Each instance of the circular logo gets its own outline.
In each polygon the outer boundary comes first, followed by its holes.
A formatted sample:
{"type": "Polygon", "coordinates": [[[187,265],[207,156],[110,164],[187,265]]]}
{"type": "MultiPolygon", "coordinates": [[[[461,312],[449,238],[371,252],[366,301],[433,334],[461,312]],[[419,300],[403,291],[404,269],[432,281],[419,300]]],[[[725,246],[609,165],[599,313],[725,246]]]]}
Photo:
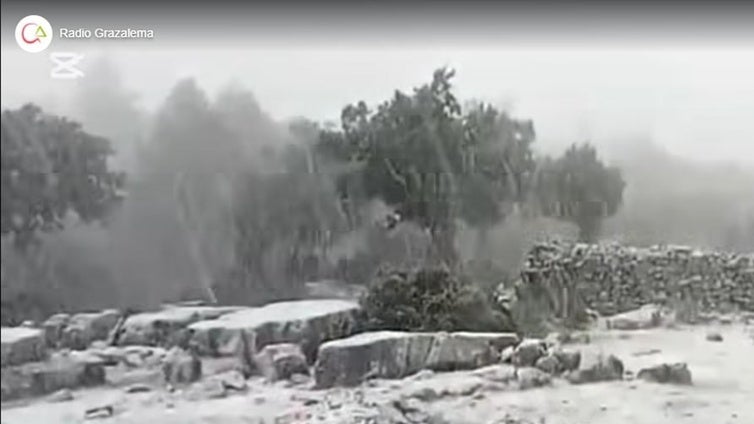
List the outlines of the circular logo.
{"type": "Polygon", "coordinates": [[[45,50],[50,44],[53,38],[53,30],[49,22],[43,17],[36,15],[29,15],[20,20],[16,27],[15,34],[16,41],[22,49],[28,52],[35,53],[45,50]]]}

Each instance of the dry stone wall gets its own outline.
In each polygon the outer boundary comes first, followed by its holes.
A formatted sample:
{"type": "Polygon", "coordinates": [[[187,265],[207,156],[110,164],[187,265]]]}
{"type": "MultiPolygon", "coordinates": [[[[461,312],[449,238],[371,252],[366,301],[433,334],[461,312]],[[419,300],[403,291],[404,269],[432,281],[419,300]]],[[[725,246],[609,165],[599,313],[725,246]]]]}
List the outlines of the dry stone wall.
{"type": "Polygon", "coordinates": [[[522,287],[539,286],[550,296],[550,303],[555,315],[565,317],[586,306],[604,315],[610,315],[635,309],[648,304],[676,306],[681,302],[701,311],[754,311],[754,254],[743,254],[702,251],[683,246],[657,246],[649,248],[639,248],[614,244],[604,245],[542,243],[535,246],[529,253],[522,275],[522,287]]]}

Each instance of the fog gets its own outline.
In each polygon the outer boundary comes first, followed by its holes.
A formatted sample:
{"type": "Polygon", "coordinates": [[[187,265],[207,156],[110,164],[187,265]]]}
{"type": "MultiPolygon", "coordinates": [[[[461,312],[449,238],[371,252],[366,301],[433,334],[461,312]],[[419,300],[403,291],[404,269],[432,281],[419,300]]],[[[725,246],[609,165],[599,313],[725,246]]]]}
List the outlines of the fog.
{"type": "MultiPolygon", "coordinates": [[[[649,139],[676,155],[702,161],[730,161],[754,165],[754,127],[749,118],[754,106],[754,49],[692,49],[686,46],[592,48],[585,46],[556,48],[476,47],[471,41],[468,46],[439,49],[431,44],[424,48],[371,45],[361,48],[322,46],[235,49],[226,51],[194,49],[158,50],[84,51],[85,57],[81,67],[86,73],[105,53],[119,72],[125,86],[135,94],[139,105],[149,112],[155,110],[178,79],[192,76],[212,95],[233,80],[249,88],[267,113],[278,121],[301,115],[317,121],[337,120],[343,105],[362,99],[373,105],[397,89],[407,90],[423,82],[438,66],[447,65],[457,69],[457,86],[460,97],[491,101],[536,122],[539,149],[558,151],[574,141],[588,139],[605,148],[612,147],[616,140],[638,135],[649,139]]],[[[51,80],[47,75],[50,66],[46,57],[33,57],[17,51],[3,51],[2,78],[2,107],[16,106],[31,100],[64,113],[69,112],[72,94],[82,81],[51,80]]],[[[95,69],[88,74],[96,79],[95,69]]]]}
{"type": "MultiPolygon", "coordinates": [[[[149,305],[178,298],[206,297],[211,280],[224,277],[239,251],[232,206],[241,201],[222,188],[230,181],[251,177],[248,194],[260,233],[278,214],[302,207],[291,199],[312,197],[313,214],[328,231],[343,227],[344,218],[334,211],[335,198],[328,181],[317,187],[305,185],[313,171],[284,180],[286,146],[306,146],[313,138],[291,132],[286,125],[299,116],[319,123],[337,122],[344,105],[363,100],[372,106],[391,96],[396,89],[406,91],[427,81],[436,67],[449,66],[457,70],[457,94],[462,100],[486,100],[524,119],[532,119],[538,136],[533,149],[539,154],[559,154],[571,143],[591,141],[607,161],[622,167],[627,184],[623,208],[605,226],[604,237],[638,244],[677,243],[736,250],[754,250],[754,71],[754,49],[627,48],[548,48],[476,47],[472,44],[441,49],[436,46],[401,48],[397,46],[248,48],[228,50],[178,49],[131,49],[85,50],[84,78],[75,81],[50,79],[48,59],[4,49],[2,61],[2,105],[5,110],[33,101],[47,111],[82,121],[86,130],[108,137],[117,151],[113,166],[129,172],[129,197],[106,230],[77,226],[47,238],[55,270],[86,258],[87,265],[55,278],[77,282],[89,291],[88,307],[109,306],[115,297],[123,305],[149,305]],[[189,192],[196,197],[192,216],[182,216],[171,197],[176,191],[174,176],[187,174],[189,192]]],[[[485,255],[513,271],[533,240],[544,235],[574,235],[570,225],[542,219],[529,221],[515,215],[491,230],[491,250],[485,255]]],[[[278,290],[294,277],[279,253],[297,243],[283,223],[271,244],[255,248],[260,257],[252,303],[271,298],[261,292],[278,290]]],[[[398,260],[407,253],[395,248],[405,239],[379,240],[370,230],[386,208],[377,201],[362,226],[335,239],[328,257],[333,262],[369,250],[369,243],[379,243],[398,260]]],[[[473,234],[461,231],[457,241],[465,258],[475,257],[473,234]]],[[[405,223],[404,237],[422,238],[416,229],[405,223]]],[[[297,295],[292,291],[274,298],[297,295]]]]}

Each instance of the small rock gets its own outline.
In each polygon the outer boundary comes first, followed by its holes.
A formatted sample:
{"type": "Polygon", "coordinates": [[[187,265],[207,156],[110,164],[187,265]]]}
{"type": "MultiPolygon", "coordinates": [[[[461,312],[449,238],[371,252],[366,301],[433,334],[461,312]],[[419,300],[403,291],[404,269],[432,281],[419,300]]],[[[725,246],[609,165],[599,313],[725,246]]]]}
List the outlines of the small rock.
{"type": "Polygon", "coordinates": [[[133,393],[139,393],[148,392],[152,390],[152,388],[146,385],[142,384],[134,384],[128,387],[127,387],[125,391],[130,394],[133,393]]]}
{"type": "Polygon", "coordinates": [[[517,379],[519,383],[519,388],[522,390],[545,386],[551,383],[552,379],[550,375],[536,368],[526,367],[517,370],[517,379]]]}
{"type": "Polygon", "coordinates": [[[648,381],[665,384],[692,385],[692,377],[686,363],[676,363],[674,364],[661,364],[653,367],[642,369],[637,375],[638,378],[648,381]]]}
{"type": "Polygon", "coordinates": [[[199,381],[191,385],[186,394],[186,398],[191,401],[195,401],[211,399],[219,399],[227,397],[227,391],[221,380],[215,379],[207,379],[209,380],[199,381]]]}
{"type": "Polygon", "coordinates": [[[309,383],[311,380],[310,376],[300,373],[294,373],[288,379],[291,384],[295,386],[298,385],[303,385],[309,383]]]}
{"type": "Polygon", "coordinates": [[[501,362],[504,363],[512,363],[513,356],[515,351],[515,349],[513,346],[509,346],[502,350],[501,355],[501,362]]]}
{"type": "Polygon", "coordinates": [[[48,398],[48,402],[63,402],[70,401],[74,399],[73,393],[68,389],[62,389],[52,394],[48,398]]]}
{"type": "Polygon", "coordinates": [[[553,354],[558,360],[562,367],[562,370],[567,371],[571,371],[576,370],[579,368],[581,361],[581,353],[578,351],[573,351],[557,350],[553,354]]]}
{"type": "Polygon", "coordinates": [[[595,363],[590,366],[583,369],[579,369],[571,372],[566,375],[566,379],[573,384],[578,384],[591,383],[605,381],[619,380],[623,378],[624,367],[623,363],[617,357],[610,355],[605,359],[600,357],[595,363]]]}
{"type": "Polygon", "coordinates": [[[270,381],[276,381],[289,378],[294,374],[309,374],[309,370],[304,353],[299,345],[290,343],[283,343],[265,346],[258,354],[254,356],[254,362],[262,374],[270,381]]]}
{"type": "Polygon", "coordinates": [[[420,400],[426,402],[432,401],[438,399],[440,396],[435,390],[430,387],[424,387],[411,394],[411,396],[420,400]]]}
{"type": "Polygon", "coordinates": [[[537,360],[546,354],[546,345],[544,341],[537,339],[525,339],[515,348],[512,359],[513,364],[520,367],[529,367],[534,366],[537,360]]]}
{"type": "Polygon", "coordinates": [[[220,381],[226,390],[237,391],[245,391],[247,388],[247,384],[245,379],[243,375],[240,371],[235,370],[213,376],[212,378],[220,381]]]}
{"type": "Polygon", "coordinates": [[[202,364],[200,359],[195,355],[176,346],[171,349],[162,360],[162,364],[163,374],[167,383],[178,384],[195,382],[201,378],[202,372],[202,364]]]}
{"type": "Polygon", "coordinates": [[[85,411],[85,419],[94,419],[111,417],[114,413],[114,409],[112,405],[107,405],[105,406],[97,407],[89,409],[85,411]]]}
{"type": "Polygon", "coordinates": [[[562,366],[560,362],[556,356],[552,355],[547,355],[549,356],[544,356],[538,359],[536,363],[536,368],[551,375],[559,374],[562,370],[562,366]]]}
{"type": "Polygon", "coordinates": [[[425,380],[434,376],[435,372],[431,370],[427,369],[423,369],[418,372],[409,378],[413,380],[420,381],[425,380]]]}
{"type": "Polygon", "coordinates": [[[707,341],[716,342],[722,342],[723,338],[721,334],[716,332],[712,332],[707,334],[706,339],[707,341]]]}

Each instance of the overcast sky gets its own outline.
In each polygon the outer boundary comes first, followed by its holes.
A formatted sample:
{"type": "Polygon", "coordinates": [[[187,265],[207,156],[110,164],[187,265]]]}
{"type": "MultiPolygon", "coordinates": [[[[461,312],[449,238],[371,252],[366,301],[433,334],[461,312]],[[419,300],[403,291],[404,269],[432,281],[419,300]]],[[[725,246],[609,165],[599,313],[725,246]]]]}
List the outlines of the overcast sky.
{"type": "MultiPolygon", "coordinates": [[[[506,36],[475,33],[471,22],[467,36],[438,38],[420,31],[380,37],[380,28],[387,32],[393,27],[373,25],[374,31],[358,31],[358,24],[334,37],[320,37],[322,26],[310,34],[305,26],[283,35],[261,29],[241,37],[228,22],[229,43],[192,42],[183,26],[181,31],[159,30],[154,40],[91,40],[70,45],[58,40],[54,47],[85,53],[81,68],[104,54],[117,63],[127,86],[137,92],[143,108],[156,108],[178,78],[192,76],[211,94],[234,80],[251,89],[264,109],[278,120],[301,115],[318,120],[336,120],[344,104],[364,99],[371,105],[390,97],[394,89],[407,90],[430,79],[433,69],[447,64],[457,70],[457,90],[462,99],[480,98],[507,108],[519,117],[534,119],[541,148],[551,151],[572,142],[589,139],[600,145],[611,146],[617,141],[647,136],[676,154],[700,160],[726,160],[754,166],[754,38],[751,31],[739,36],[733,33],[719,39],[649,36],[643,31],[612,33],[607,25],[573,38],[574,31],[560,33],[554,23],[545,34],[533,26],[527,38],[527,25],[519,25],[506,36]]],[[[51,64],[48,55],[23,53],[13,42],[11,25],[3,25],[1,99],[3,107],[14,107],[29,100],[62,107],[76,82],[49,78],[51,64]]],[[[80,19],[74,23],[94,28],[99,24],[80,19]]],[[[142,18],[141,23],[132,27],[150,27],[142,18]]],[[[630,30],[630,20],[620,22],[630,30]]]]}

